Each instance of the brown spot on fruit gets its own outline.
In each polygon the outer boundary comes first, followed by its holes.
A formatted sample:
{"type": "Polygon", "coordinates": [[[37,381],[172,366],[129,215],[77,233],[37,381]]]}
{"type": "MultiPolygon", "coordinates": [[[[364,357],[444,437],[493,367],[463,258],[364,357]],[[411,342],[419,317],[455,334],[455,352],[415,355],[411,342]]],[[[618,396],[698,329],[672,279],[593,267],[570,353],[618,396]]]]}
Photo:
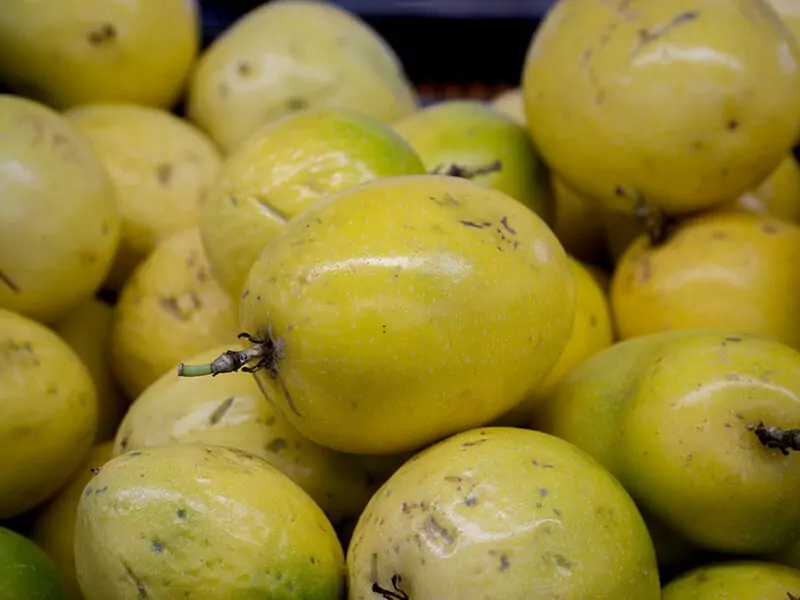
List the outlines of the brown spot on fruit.
{"type": "Polygon", "coordinates": [[[167,163],[161,163],[156,168],[156,176],[158,180],[161,185],[165,186],[169,185],[172,178],[173,172],[173,168],[171,164],[167,163]]]}
{"type": "Polygon", "coordinates": [[[726,126],[729,131],[734,131],[739,128],[739,123],[736,119],[731,119],[727,122],[726,126]]]}
{"type": "Polygon", "coordinates": [[[214,425],[218,423],[224,416],[231,407],[235,399],[234,397],[229,397],[222,402],[210,415],[208,421],[210,425],[214,425]]]}
{"type": "Polygon", "coordinates": [[[0,281],[7,287],[15,294],[20,293],[20,289],[17,283],[4,271],[0,268],[0,281]]]}
{"type": "Polygon", "coordinates": [[[287,447],[287,441],[283,438],[275,438],[266,445],[265,448],[268,451],[274,453],[278,453],[287,447]]]}
{"type": "Polygon", "coordinates": [[[101,24],[96,28],[88,32],[86,38],[90,44],[96,46],[112,42],[117,36],[117,31],[114,25],[106,22],[101,24]]]}

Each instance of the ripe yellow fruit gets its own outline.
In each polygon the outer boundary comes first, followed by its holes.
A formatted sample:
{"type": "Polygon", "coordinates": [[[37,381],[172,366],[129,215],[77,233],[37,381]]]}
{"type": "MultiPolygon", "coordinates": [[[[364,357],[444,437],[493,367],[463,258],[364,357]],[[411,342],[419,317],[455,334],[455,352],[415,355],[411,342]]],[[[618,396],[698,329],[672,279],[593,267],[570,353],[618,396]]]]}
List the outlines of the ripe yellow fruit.
{"type": "Polygon", "coordinates": [[[26,0],[3,0],[0,4],[0,78],[9,83],[15,91],[61,109],[92,102],[118,101],[166,108],[174,104],[182,90],[187,76],[198,51],[200,39],[199,12],[196,0],[127,0],[123,3],[104,0],[59,0],[55,2],[33,2],[26,0]]]}
{"type": "Polygon", "coordinates": [[[766,178],[795,143],[800,133],[800,51],[778,17],[762,0],[678,0],[609,2],[593,0],[567,0],[554,3],[532,40],[525,63],[523,79],[527,121],[534,142],[551,168],[579,191],[613,209],[631,212],[638,197],[669,214],[683,214],[709,207],[744,193],[766,178]]]}
{"type": "Polygon", "coordinates": [[[520,125],[525,126],[526,121],[522,88],[518,87],[506,91],[495,97],[490,103],[492,108],[502,113],[511,118],[520,125]]]}

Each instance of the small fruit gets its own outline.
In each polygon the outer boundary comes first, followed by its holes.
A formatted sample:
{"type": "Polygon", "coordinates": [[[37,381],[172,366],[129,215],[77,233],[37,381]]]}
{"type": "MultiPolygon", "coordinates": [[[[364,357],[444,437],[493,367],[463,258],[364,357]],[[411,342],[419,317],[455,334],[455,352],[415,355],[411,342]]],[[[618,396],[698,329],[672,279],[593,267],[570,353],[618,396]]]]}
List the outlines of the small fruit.
{"type": "Polygon", "coordinates": [[[615,210],[631,212],[639,201],[670,214],[683,214],[710,207],[740,195],[764,180],[792,147],[800,132],[800,52],[776,14],[761,0],[697,0],[690,4],[683,0],[604,2],[593,0],[566,0],[553,4],[530,44],[524,68],[523,81],[527,121],[534,142],[551,168],[579,191],[615,210]]]}
{"type": "Polygon", "coordinates": [[[200,40],[199,13],[197,0],[127,0],[123,3],[104,0],[60,0],[56,2],[31,2],[27,0],[3,0],[0,4],[0,78],[8,83],[14,90],[60,109],[86,103],[116,101],[161,107],[172,107],[180,94],[198,51],[200,40]]]}
{"type": "Polygon", "coordinates": [[[396,122],[393,128],[404,137],[419,154],[428,171],[455,166],[463,169],[477,171],[472,180],[503,192],[519,201],[549,222],[552,210],[552,195],[547,168],[537,155],[525,129],[510,118],[493,110],[484,103],[470,100],[449,100],[421,109],[396,122]]]}
{"type": "Polygon", "coordinates": [[[347,554],[349,598],[353,600],[376,597],[457,600],[480,597],[501,599],[522,598],[591,598],[595,600],[659,600],[659,577],[652,543],[636,506],[620,484],[589,456],[563,440],[542,433],[512,428],[486,428],[457,434],[416,455],[393,474],[372,499],[357,523],[347,554]]]}
{"type": "Polygon", "coordinates": [[[293,112],[307,108],[348,108],[387,123],[397,120],[416,109],[418,100],[398,58],[378,33],[356,16],[334,4],[308,0],[283,0],[264,4],[243,15],[204,51],[191,79],[188,100],[188,114],[229,154],[258,128],[293,112]]]}
{"type": "Polygon", "coordinates": [[[67,600],[68,598],[58,572],[46,554],[30,540],[8,529],[0,527],[0,597],[4,600],[67,600]]]}
{"type": "Polygon", "coordinates": [[[53,329],[72,349],[88,369],[94,382],[98,401],[98,423],[95,440],[102,441],[112,439],[123,416],[128,403],[113,374],[110,357],[110,333],[113,320],[113,307],[104,301],[93,297],[53,325],[53,329]]]}
{"type": "Polygon", "coordinates": [[[242,450],[199,444],[178,444],[130,452],[110,460],[88,484],[78,506],[75,539],[76,572],[85,600],[129,600],[133,598],[228,600],[235,598],[258,598],[324,600],[340,598],[343,591],[344,553],[326,516],[305,492],[269,463],[242,450]]]}
{"type": "Polygon", "coordinates": [[[800,349],[800,271],[796,267],[800,259],[800,225],[782,221],[768,216],[749,213],[712,213],[688,220],[679,225],[665,243],[653,247],[646,236],[639,237],[628,249],[618,264],[612,280],[611,305],[619,336],[624,339],[661,331],[699,328],[738,331],[769,337],[800,349]]]}
{"type": "MultiPolygon", "coordinates": [[[[105,442],[94,447],[88,458],[74,474],[70,480],[52,500],[45,505],[36,518],[32,534],[32,538],[49,557],[59,572],[69,600],[83,600],[77,580],[75,568],[74,538],[78,504],[85,487],[92,478],[92,469],[99,469],[112,458],[113,442],[105,442]]],[[[1,596],[5,600],[7,596],[1,596]]]]}
{"type": "Polygon", "coordinates": [[[589,358],[563,379],[535,416],[535,427],[568,441],[589,453],[615,476],[643,508],[688,541],[707,549],[735,554],[763,554],[776,551],[797,539],[800,529],[800,481],[799,456],[785,456],[777,449],[765,447],[756,433],[759,423],[788,430],[800,426],[800,352],[777,342],[734,332],[678,331],[643,336],[614,345],[589,358]]]}
{"type": "Polygon", "coordinates": [[[200,227],[204,246],[216,278],[232,297],[238,299],[248,272],[260,252],[281,230],[286,222],[318,200],[334,192],[385,176],[425,173],[423,164],[411,147],[387,125],[369,117],[344,109],[316,109],[293,114],[263,128],[227,159],[224,169],[203,210],[200,227]]]}
{"type": "Polygon", "coordinates": [[[517,87],[503,92],[494,98],[491,103],[492,108],[504,114],[512,119],[520,125],[525,126],[526,121],[523,94],[521,87],[517,87]]]}
{"type": "MultiPolygon", "coordinates": [[[[53,322],[92,296],[106,276],[119,241],[121,218],[116,208],[112,184],[101,161],[88,142],[69,121],[51,109],[30,100],[8,95],[0,95],[0,151],[2,202],[0,206],[0,307],[20,312],[37,320],[53,322]]],[[[7,3],[1,3],[0,13],[6,9],[7,3]]]]}
{"type": "Polygon", "coordinates": [[[111,334],[111,357],[115,375],[130,399],[134,399],[165,372],[172,369],[182,359],[235,338],[237,331],[236,305],[212,277],[197,227],[192,227],[173,234],[157,246],[153,253],[139,265],[125,285],[117,302],[111,334]]]}
{"type": "MultiPolygon", "coordinates": [[[[233,373],[223,377],[194,379],[180,378],[172,368],[144,391],[131,406],[116,435],[115,456],[133,450],[168,444],[198,442],[242,449],[266,460],[294,481],[312,497],[336,526],[350,519],[354,522],[383,479],[369,457],[339,453],[317,445],[301,436],[276,409],[260,390],[253,376],[245,373],[233,373]]],[[[219,347],[199,353],[189,362],[209,362],[226,349],[219,347]]],[[[385,457],[384,462],[393,467],[394,457],[385,457]]]]}
{"type": "Polygon", "coordinates": [[[373,454],[406,452],[471,426],[479,426],[505,413],[555,365],[568,340],[574,316],[574,281],[567,257],[554,235],[539,217],[506,194],[464,179],[448,176],[414,175],[376,180],[327,197],[288,223],[280,236],[264,250],[251,269],[239,308],[240,330],[257,338],[252,351],[261,352],[257,377],[262,387],[298,431],[321,445],[347,452],[373,454]]]}
{"type": "Polygon", "coordinates": [[[66,112],[66,116],[91,142],[107,169],[114,185],[117,205],[123,219],[121,242],[105,287],[118,290],[139,262],[149,255],[159,242],[177,231],[197,224],[208,190],[216,179],[221,166],[221,158],[215,146],[193,125],[163,110],[126,104],[97,104],[78,107],[66,112]]]}
{"type": "Polygon", "coordinates": [[[663,589],[662,600],[763,600],[775,598],[777,600],[791,600],[800,596],[800,571],[783,566],[755,560],[746,561],[729,561],[708,564],[685,573],[670,581],[663,589]]]}
{"type": "Polygon", "coordinates": [[[17,516],[35,507],[55,493],[77,468],[91,447],[97,424],[97,399],[90,373],[73,350],[50,329],[17,313],[0,309],[0,412],[3,416],[0,426],[0,514],[0,520],[17,516]]]}

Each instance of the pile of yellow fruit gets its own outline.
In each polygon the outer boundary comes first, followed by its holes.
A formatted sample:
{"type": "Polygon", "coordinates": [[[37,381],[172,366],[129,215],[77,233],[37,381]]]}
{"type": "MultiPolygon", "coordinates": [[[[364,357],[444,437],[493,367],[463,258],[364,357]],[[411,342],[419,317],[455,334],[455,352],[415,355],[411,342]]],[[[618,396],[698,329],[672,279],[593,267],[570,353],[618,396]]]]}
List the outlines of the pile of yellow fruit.
{"type": "Polygon", "coordinates": [[[246,13],[203,50],[197,0],[1,0],[0,22],[0,140],[0,600],[793,600],[800,598],[800,347],[800,166],[792,153],[800,138],[800,0],[558,0],[531,39],[519,87],[489,102],[463,99],[423,106],[394,51],[360,18],[322,0],[275,0],[246,13]]]}

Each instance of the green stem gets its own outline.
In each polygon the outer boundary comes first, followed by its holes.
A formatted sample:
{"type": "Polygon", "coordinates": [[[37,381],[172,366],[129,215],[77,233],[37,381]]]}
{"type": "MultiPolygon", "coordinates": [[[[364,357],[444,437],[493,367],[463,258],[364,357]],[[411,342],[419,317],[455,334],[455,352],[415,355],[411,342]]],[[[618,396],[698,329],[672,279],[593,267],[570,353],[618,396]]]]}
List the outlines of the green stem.
{"type": "Polygon", "coordinates": [[[196,377],[212,375],[213,371],[211,363],[200,365],[186,365],[183,363],[179,363],[178,368],[178,375],[184,377],[196,377]]]}
{"type": "Polygon", "coordinates": [[[210,375],[215,376],[221,373],[229,373],[239,371],[252,372],[265,366],[265,359],[271,355],[270,348],[263,340],[256,340],[242,333],[239,337],[245,337],[252,342],[253,346],[240,351],[228,350],[224,352],[210,363],[199,365],[187,365],[181,362],[178,366],[178,377],[200,377],[210,375]],[[258,361],[253,367],[246,366],[253,361],[258,361]]]}

